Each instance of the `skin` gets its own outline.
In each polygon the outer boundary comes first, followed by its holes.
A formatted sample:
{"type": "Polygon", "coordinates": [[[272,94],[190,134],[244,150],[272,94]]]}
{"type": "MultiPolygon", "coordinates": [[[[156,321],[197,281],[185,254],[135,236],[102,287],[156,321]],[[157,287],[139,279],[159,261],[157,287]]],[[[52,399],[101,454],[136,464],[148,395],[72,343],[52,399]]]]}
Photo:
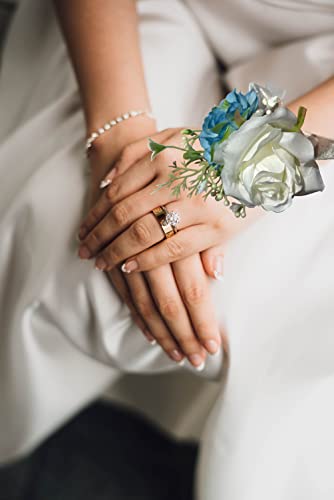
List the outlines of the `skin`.
{"type": "MultiPolygon", "coordinates": [[[[168,190],[156,191],[156,185],[165,182],[168,176],[168,165],[179,158],[176,151],[165,151],[151,163],[147,147],[147,136],[151,137],[158,142],[176,144],[180,139],[180,131],[172,128],[158,133],[153,121],[140,117],[117,126],[113,132],[113,141],[106,140],[107,133],[96,141],[90,161],[92,168],[91,191],[91,209],[80,228],[79,237],[83,240],[78,253],[81,258],[96,259],[96,266],[108,273],[115,287],[132,312],[134,319],[150,341],[155,339],[172,359],[179,362],[185,355],[194,366],[201,367],[205,361],[207,351],[214,354],[221,345],[221,333],[216,322],[208,288],[208,279],[204,272],[212,276],[220,266],[224,245],[247,225],[260,216],[261,210],[251,210],[244,221],[237,220],[227,208],[211,199],[205,203],[201,197],[175,199],[168,190]],[[177,210],[182,216],[181,231],[167,241],[150,210],[160,205],[166,205],[169,210],[177,210]],[[102,178],[113,180],[110,186],[101,192],[97,189],[102,178]]],[[[100,9],[92,8],[88,0],[75,0],[68,6],[64,0],[57,0],[56,4],[82,91],[88,131],[95,130],[108,119],[130,109],[149,108],[138,45],[137,22],[133,1],[99,0],[100,9]],[[74,26],[73,20],[77,14],[80,1],[80,11],[85,13],[74,26]],[[108,30],[110,14],[116,21],[114,30],[108,30]],[[119,46],[127,54],[126,63],[120,55],[119,46]],[[91,37],[92,25],[96,27],[99,34],[91,37]],[[110,81],[114,90],[110,94],[110,81]]],[[[289,105],[295,113],[301,104],[309,109],[304,129],[332,137],[333,109],[328,110],[328,103],[332,101],[334,82],[333,78],[289,105]]]]}
{"type": "MultiPolygon", "coordinates": [[[[150,109],[149,101],[143,71],[137,26],[136,3],[132,0],[70,0],[53,0],[78,80],[86,120],[87,136],[107,121],[131,109],[150,109]]],[[[179,363],[186,356],[195,367],[202,367],[208,353],[216,353],[221,347],[221,333],[215,318],[209,290],[207,272],[213,277],[215,269],[221,268],[217,261],[222,259],[220,247],[208,251],[202,258],[198,252],[173,264],[165,264],[152,270],[131,276],[121,272],[118,266],[113,267],[108,276],[116,290],[129,307],[134,320],[150,342],[157,340],[168,356],[179,363]]],[[[145,115],[117,125],[111,133],[104,134],[95,142],[89,159],[91,170],[89,193],[91,207],[103,194],[99,188],[100,182],[113,167],[121,161],[124,169],[128,168],[146,155],[148,147],[128,150],[139,140],[154,135],[158,132],[154,121],[145,115]]]]}

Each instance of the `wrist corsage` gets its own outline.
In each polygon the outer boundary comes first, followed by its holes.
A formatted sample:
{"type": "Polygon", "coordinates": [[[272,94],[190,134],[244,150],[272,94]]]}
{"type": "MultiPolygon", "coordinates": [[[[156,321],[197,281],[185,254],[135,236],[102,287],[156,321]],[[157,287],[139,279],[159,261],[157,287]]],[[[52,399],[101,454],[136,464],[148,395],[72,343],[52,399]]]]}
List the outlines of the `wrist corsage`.
{"type": "Polygon", "coordinates": [[[300,107],[297,116],[282,105],[282,95],[276,95],[267,88],[251,83],[246,94],[233,90],[216,106],[206,116],[201,130],[182,130],[184,141],[183,147],[159,144],[150,139],[149,144],[153,159],[166,148],[182,149],[183,153],[183,162],[179,165],[174,161],[168,182],[158,187],[171,187],[174,195],[179,195],[182,189],[188,191],[189,196],[202,194],[206,197],[211,196],[229,206],[237,217],[246,217],[246,208],[261,207],[266,211],[282,212],[290,206],[294,197],[310,194],[324,189],[324,184],[316,160],[334,158],[334,141],[301,132],[307,109],[300,107]],[[197,149],[198,140],[202,149],[197,149]]]}

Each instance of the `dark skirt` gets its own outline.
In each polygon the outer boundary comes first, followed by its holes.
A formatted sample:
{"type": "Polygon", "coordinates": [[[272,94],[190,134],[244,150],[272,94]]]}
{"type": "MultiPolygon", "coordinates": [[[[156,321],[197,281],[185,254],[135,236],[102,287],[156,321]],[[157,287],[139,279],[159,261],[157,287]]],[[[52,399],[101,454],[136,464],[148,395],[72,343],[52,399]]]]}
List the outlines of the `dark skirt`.
{"type": "Polygon", "coordinates": [[[133,413],[110,404],[96,403],[85,410],[52,436],[30,456],[16,464],[0,469],[0,500],[191,500],[193,496],[193,479],[197,448],[195,444],[177,442],[154,427],[144,419],[133,413]]]}

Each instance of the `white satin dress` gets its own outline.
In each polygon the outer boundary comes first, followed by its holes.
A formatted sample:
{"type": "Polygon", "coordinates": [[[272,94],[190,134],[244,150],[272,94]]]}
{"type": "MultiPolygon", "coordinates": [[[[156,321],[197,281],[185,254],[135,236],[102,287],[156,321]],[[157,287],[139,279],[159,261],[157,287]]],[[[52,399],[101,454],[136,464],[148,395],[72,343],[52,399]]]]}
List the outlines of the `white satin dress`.
{"type": "MultiPolygon", "coordinates": [[[[0,164],[2,184],[0,204],[1,254],[0,425],[0,451],[3,462],[26,452],[114,381],[120,369],[137,373],[176,369],[156,347],[147,346],[105,278],[76,257],[75,232],[83,213],[86,184],[82,157],[83,121],[75,83],[49,0],[23,0],[12,26],[5,51],[0,86],[0,164]]],[[[334,161],[324,165],[325,192],[296,200],[292,208],[282,214],[268,214],[234,240],[226,250],[224,282],[211,284],[218,315],[227,328],[230,345],[230,363],[222,377],[221,359],[212,357],[203,376],[219,379],[217,399],[205,426],[197,477],[197,500],[304,500],[333,499],[334,420],[334,312],[334,161]]],[[[161,127],[198,122],[210,106],[220,98],[220,75],[212,55],[217,54],[227,67],[223,77],[228,85],[245,89],[249,81],[270,82],[288,90],[288,100],[297,97],[334,74],[334,3],[330,0],[206,0],[140,0],[138,4],[145,69],[152,105],[161,127]]],[[[178,384],[184,396],[163,408],[147,411],[167,427],[176,421],[181,435],[193,428],[183,407],[187,405],[197,422],[207,413],[216,388],[185,378],[182,382],[178,371],[170,384],[159,378],[159,390],[168,396],[178,384]]],[[[151,403],[152,393],[147,394],[145,403],[151,403]]]]}

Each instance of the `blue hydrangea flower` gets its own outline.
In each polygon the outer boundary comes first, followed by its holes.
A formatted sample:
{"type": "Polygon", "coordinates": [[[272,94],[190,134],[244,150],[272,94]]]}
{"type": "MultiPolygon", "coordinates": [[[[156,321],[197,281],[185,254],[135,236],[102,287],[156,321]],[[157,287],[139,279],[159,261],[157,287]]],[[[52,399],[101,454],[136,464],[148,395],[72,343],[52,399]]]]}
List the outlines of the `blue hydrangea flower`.
{"type": "Polygon", "coordinates": [[[210,163],[212,163],[215,145],[221,142],[228,137],[231,133],[239,128],[242,122],[250,118],[258,108],[258,98],[256,93],[253,89],[246,94],[239,93],[235,89],[224,98],[219,105],[214,107],[209,113],[204,120],[201,133],[199,137],[201,145],[204,150],[204,158],[210,163]]]}

